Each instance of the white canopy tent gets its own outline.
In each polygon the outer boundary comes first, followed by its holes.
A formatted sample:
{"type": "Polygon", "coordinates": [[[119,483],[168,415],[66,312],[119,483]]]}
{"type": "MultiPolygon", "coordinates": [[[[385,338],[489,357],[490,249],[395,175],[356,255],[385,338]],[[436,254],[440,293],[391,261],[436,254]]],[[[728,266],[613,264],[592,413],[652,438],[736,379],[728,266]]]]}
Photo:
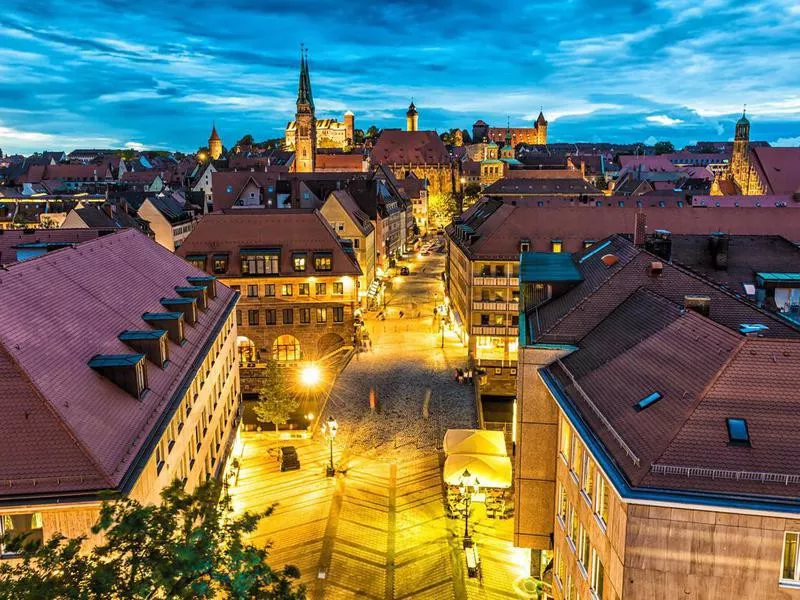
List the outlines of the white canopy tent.
{"type": "Polygon", "coordinates": [[[463,454],[498,456],[507,456],[505,438],[503,432],[499,431],[464,429],[448,429],[445,435],[443,446],[446,455],[463,454]]]}
{"type": "Polygon", "coordinates": [[[499,488],[507,488],[511,486],[512,480],[512,467],[510,458],[506,456],[496,456],[472,454],[454,454],[447,457],[444,466],[443,478],[446,483],[452,485],[461,485],[464,471],[467,470],[471,476],[470,485],[476,485],[480,487],[499,488]]]}

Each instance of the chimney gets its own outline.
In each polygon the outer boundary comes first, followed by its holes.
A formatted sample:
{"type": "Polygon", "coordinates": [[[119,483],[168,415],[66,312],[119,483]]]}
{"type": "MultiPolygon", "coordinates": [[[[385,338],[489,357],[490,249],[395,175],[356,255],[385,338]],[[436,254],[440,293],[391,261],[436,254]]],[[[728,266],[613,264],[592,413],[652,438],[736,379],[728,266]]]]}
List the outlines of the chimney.
{"type": "Polygon", "coordinates": [[[709,238],[709,248],[714,268],[718,270],[727,270],[728,264],[728,258],[729,236],[727,233],[719,232],[714,232],[709,238]]]}
{"type": "Polygon", "coordinates": [[[646,240],[646,213],[639,211],[635,214],[635,223],[633,241],[634,245],[638,247],[644,247],[646,240]]]}

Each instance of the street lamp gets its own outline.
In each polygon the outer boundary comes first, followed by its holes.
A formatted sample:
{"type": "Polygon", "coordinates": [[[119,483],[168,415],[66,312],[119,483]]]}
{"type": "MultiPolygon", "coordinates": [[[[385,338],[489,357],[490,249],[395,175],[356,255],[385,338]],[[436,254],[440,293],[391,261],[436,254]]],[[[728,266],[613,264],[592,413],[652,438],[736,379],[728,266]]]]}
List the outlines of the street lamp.
{"type": "Polygon", "coordinates": [[[301,370],[300,379],[302,384],[307,387],[312,387],[318,384],[321,379],[321,372],[318,366],[312,363],[310,363],[301,370]]]}
{"type": "Polygon", "coordinates": [[[465,508],[465,531],[463,545],[464,549],[472,546],[472,541],[469,535],[469,516],[472,492],[478,493],[479,485],[478,477],[473,476],[466,467],[459,480],[460,485],[459,490],[464,498],[465,508]]]}
{"type": "Polygon", "coordinates": [[[443,350],[444,346],[444,341],[445,325],[444,318],[442,318],[440,322],[441,326],[441,346],[440,346],[443,350]]]}
{"type": "Polygon", "coordinates": [[[326,424],[323,425],[323,430],[327,439],[328,439],[330,447],[330,463],[326,470],[326,474],[329,478],[335,476],[335,471],[333,459],[333,441],[336,435],[338,428],[337,422],[331,415],[326,424]]]}

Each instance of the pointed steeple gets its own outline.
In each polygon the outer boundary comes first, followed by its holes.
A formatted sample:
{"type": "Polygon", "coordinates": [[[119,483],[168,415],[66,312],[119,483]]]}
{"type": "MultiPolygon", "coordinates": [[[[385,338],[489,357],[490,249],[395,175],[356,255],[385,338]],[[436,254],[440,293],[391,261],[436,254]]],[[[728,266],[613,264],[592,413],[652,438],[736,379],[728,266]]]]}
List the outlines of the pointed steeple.
{"type": "Polygon", "coordinates": [[[507,127],[505,137],[505,142],[507,146],[510,146],[512,141],[512,135],[510,129],[510,117],[511,116],[507,117],[507,127]]]}
{"type": "Polygon", "coordinates": [[[313,111],[314,106],[310,80],[308,69],[307,50],[301,43],[301,55],[300,72],[297,102],[298,107],[301,105],[309,105],[313,111]]]}

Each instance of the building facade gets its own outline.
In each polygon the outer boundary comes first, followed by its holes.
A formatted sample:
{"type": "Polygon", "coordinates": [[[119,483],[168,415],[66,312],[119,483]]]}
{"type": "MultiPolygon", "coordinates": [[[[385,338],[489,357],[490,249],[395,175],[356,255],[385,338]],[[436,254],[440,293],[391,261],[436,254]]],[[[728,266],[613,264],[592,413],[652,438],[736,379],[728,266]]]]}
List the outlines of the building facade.
{"type": "Polygon", "coordinates": [[[452,160],[447,149],[435,131],[402,131],[398,129],[384,129],[370,154],[370,167],[384,166],[390,169],[397,179],[401,180],[412,174],[418,178],[427,181],[427,189],[429,196],[450,193],[460,190],[456,162],[452,160]]]}
{"type": "Polygon", "coordinates": [[[492,127],[480,120],[473,124],[473,142],[478,143],[484,140],[501,144],[505,142],[507,131],[511,133],[511,144],[516,147],[520,143],[535,145],[543,145],[547,144],[547,133],[548,123],[541,110],[533,127],[492,127]]]}
{"type": "MultiPolygon", "coordinates": [[[[346,149],[352,146],[354,138],[354,114],[347,110],[342,121],[331,118],[317,119],[315,122],[316,148],[333,148],[346,149]]],[[[296,141],[298,128],[297,121],[289,121],[285,129],[285,137],[284,148],[291,151],[296,149],[296,141]]]]}
{"type": "Polygon", "coordinates": [[[532,549],[532,574],[551,583],[554,598],[632,599],[686,596],[719,600],[726,598],[800,598],[797,540],[800,506],[792,488],[800,483],[800,474],[794,461],[780,458],[799,398],[785,376],[799,367],[800,330],[689,271],[675,266],[615,235],[571,257],[521,255],[521,326],[515,432],[515,545],[532,549]]]}
{"type": "Polygon", "coordinates": [[[3,276],[2,302],[15,316],[0,323],[0,358],[3,389],[15,391],[4,397],[9,404],[3,407],[7,429],[0,442],[0,473],[4,482],[0,522],[4,533],[30,533],[34,539],[47,539],[57,532],[67,536],[88,535],[98,516],[102,492],[115,491],[144,503],[159,503],[160,491],[177,478],[190,490],[211,477],[223,477],[239,428],[240,410],[235,311],[238,295],[139,233],[128,229],[8,266],[3,276]],[[29,326],[15,326],[15,322],[30,324],[33,318],[48,331],[47,342],[29,326]],[[59,298],[45,312],[34,298],[59,298]]]}
{"type": "Polygon", "coordinates": [[[362,272],[350,247],[346,248],[318,211],[286,210],[282,211],[220,214],[209,214],[200,221],[176,253],[194,265],[242,294],[236,313],[239,353],[243,368],[243,392],[257,392],[258,372],[269,359],[289,366],[296,366],[309,361],[325,361],[352,346],[355,315],[358,309],[358,282],[362,272]]]}

